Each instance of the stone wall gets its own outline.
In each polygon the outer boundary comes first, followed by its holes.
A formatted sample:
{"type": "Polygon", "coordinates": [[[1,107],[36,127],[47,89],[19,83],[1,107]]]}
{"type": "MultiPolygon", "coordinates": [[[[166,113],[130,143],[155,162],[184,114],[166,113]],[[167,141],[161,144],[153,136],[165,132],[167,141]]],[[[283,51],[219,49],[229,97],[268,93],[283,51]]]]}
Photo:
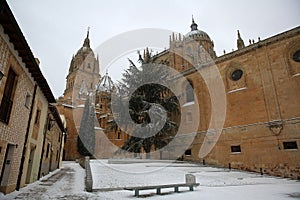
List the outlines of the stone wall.
{"type": "MultiPolygon", "coordinates": [[[[3,73],[7,75],[8,71],[10,67],[16,72],[17,76],[17,82],[13,104],[10,119],[8,124],[0,122],[0,149],[1,147],[0,156],[0,172],[2,170],[6,148],[8,144],[16,146],[15,147],[12,158],[10,161],[10,168],[8,176],[8,181],[0,187],[0,192],[8,193],[15,190],[17,180],[19,171],[20,163],[22,155],[23,146],[25,138],[26,130],[30,109],[25,105],[26,99],[27,94],[33,95],[34,85],[32,80],[25,69],[25,67],[18,55],[14,50],[13,45],[7,41],[9,41],[8,36],[4,34],[2,26],[0,26],[0,49],[1,53],[0,64],[1,64],[0,69],[3,73]]],[[[0,100],[1,102],[6,81],[6,77],[4,77],[0,82],[0,100]]]]}
{"type": "Polygon", "coordinates": [[[205,157],[199,157],[199,151],[204,139],[206,133],[205,129],[211,121],[210,116],[211,108],[210,97],[203,81],[196,72],[186,73],[186,75],[194,84],[196,95],[199,101],[200,115],[200,119],[199,132],[191,148],[192,152],[192,156],[186,156],[185,159],[201,162],[204,158],[206,163],[226,167],[230,164],[232,168],[260,172],[260,170],[268,174],[299,179],[300,175],[300,150],[299,152],[300,144],[299,134],[300,126],[300,105],[298,101],[300,98],[300,63],[293,60],[293,54],[300,49],[300,39],[299,28],[290,31],[256,43],[242,49],[220,57],[215,60],[219,70],[224,84],[226,97],[226,115],[225,122],[221,136],[211,152],[205,157]],[[243,70],[243,75],[239,80],[235,81],[231,78],[233,72],[238,69],[243,70]],[[291,142],[296,143],[296,147],[292,149],[285,148],[284,143],[291,142]],[[239,146],[241,152],[232,152],[232,146],[239,146]]]}

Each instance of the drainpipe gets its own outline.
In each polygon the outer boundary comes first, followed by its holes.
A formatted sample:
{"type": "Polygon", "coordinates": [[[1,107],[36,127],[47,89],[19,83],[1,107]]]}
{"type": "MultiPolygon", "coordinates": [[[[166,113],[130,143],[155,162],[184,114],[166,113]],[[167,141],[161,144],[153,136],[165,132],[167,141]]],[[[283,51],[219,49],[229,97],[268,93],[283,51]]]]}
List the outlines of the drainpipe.
{"type": "Polygon", "coordinates": [[[49,174],[51,172],[52,164],[52,152],[53,154],[52,147],[53,149],[52,144],[50,141],[50,147],[49,151],[50,155],[49,162],[49,174]]]}
{"type": "Polygon", "coordinates": [[[37,85],[38,84],[35,84],[34,89],[31,105],[27,127],[25,136],[25,140],[24,142],[22,156],[19,171],[18,178],[16,186],[16,190],[19,190],[20,188],[21,179],[22,177],[24,164],[26,151],[26,146],[28,139],[30,127],[30,125],[32,117],[34,105],[36,95],[37,85]]]}
{"type": "Polygon", "coordinates": [[[38,175],[38,180],[40,179],[41,175],[41,170],[43,161],[44,151],[46,138],[47,130],[48,125],[50,117],[50,114],[48,113],[46,122],[44,126],[44,130],[43,133],[44,135],[42,147],[42,151],[40,161],[38,175]]]}
{"type": "Polygon", "coordinates": [[[58,157],[57,169],[59,169],[60,163],[60,159],[61,161],[60,156],[61,158],[62,145],[63,143],[62,142],[64,138],[63,139],[64,132],[62,131],[60,143],[60,145],[58,157]]]}

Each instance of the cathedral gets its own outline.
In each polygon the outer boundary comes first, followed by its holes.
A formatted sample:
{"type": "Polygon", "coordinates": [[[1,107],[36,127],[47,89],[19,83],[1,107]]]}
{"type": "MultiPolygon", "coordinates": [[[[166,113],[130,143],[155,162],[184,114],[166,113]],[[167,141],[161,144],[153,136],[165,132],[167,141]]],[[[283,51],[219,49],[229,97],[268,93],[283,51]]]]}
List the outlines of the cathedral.
{"type": "Polygon", "coordinates": [[[83,156],[78,151],[79,130],[83,119],[83,115],[85,108],[85,104],[88,98],[90,101],[94,106],[95,117],[99,120],[95,123],[95,141],[94,156],[97,157],[106,157],[105,158],[113,156],[111,152],[116,151],[117,147],[121,147],[128,138],[129,136],[117,129],[110,130],[109,128],[112,118],[111,111],[109,107],[111,93],[114,88],[114,84],[107,72],[102,78],[100,74],[99,56],[95,55],[90,46],[89,29],[85,38],[82,46],[72,58],[69,69],[69,72],[66,78],[66,87],[63,96],[59,98],[57,107],[60,114],[64,115],[68,124],[67,127],[68,134],[66,140],[64,151],[64,160],[74,160],[83,156]],[[114,147],[106,144],[111,142],[116,146],[114,147]],[[104,130],[105,135],[102,134],[104,130]]]}
{"type": "MultiPolygon", "coordinates": [[[[247,46],[238,30],[237,33],[237,48],[233,51],[217,57],[214,48],[214,43],[207,33],[199,29],[197,24],[193,18],[190,31],[184,35],[174,33],[169,37],[170,43],[169,48],[155,55],[151,55],[151,62],[166,65],[177,71],[186,78],[193,89],[193,93],[189,92],[186,83],[176,82],[177,86],[183,91],[180,97],[185,103],[181,110],[181,122],[186,133],[189,134],[189,126],[194,125],[198,127],[193,141],[183,154],[181,159],[209,165],[257,172],[296,179],[300,179],[300,153],[299,149],[300,141],[300,78],[300,26],[266,39],[250,40],[247,46]],[[195,110],[199,110],[199,116],[196,116],[195,110]]],[[[89,32],[88,32],[83,45],[72,58],[63,97],[58,98],[58,111],[66,117],[68,134],[64,151],[64,160],[71,160],[80,158],[77,148],[78,134],[83,107],[88,96],[92,96],[98,124],[95,128],[95,153],[104,158],[113,156],[105,153],[105,140],[112,142],[116,147],[120,147],[129,139],[128,135],[119,129],[109,130],[109,123],[113,121],[113,116],[110,109],[110,94],[115,86],[107,72],[102,78],[99,74],[99,59],[90,47],[89,32]],[[98,134],[96,130],[101,130],[105,135],[98,134]]],[[[169,153],[162,152],[160,159],[170,159],[169,153]]]]}

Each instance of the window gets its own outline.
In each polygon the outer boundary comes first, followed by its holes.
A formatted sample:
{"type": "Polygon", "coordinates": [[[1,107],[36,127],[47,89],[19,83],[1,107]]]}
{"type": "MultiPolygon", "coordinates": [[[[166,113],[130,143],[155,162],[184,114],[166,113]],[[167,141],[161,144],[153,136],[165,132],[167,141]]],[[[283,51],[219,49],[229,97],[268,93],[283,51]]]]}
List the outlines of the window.
{"type": "Polygon", "coordinates": [[[47,146],[46,154],[46,158],[50,157],[49,156],[50,150],[50,143],[48,143],[47,146]]]}
{"type": "Polygon", "coordinates": [[[117,139],[121,139],[121,133],[119,131],[117,134],[117,139]]]}
{"type": "Polygon", "coordinates": [[[235,146],[231,146],[231,152],[234,153],[240,153],[241,151],[241,146],[239,145],[235,146]]]}
{"type": "Polygon", "coordinates": [[[236,69],[238,70],[234,70],[231,75],[231,79],[234,81],[239,81],[237,80],[241,79],[242,75],[243,75],[243,71],[240,69],[236,69]]]}
{"type": "Polygon", "coordinates": [[[185,156],[191,156],[192,154],[191,149],[187,149],[185,152],[185,156]]]}
{"type": "Polygon", "coordinates": [[[90,68],[90,63],[88,63],[87,68],[89,68],[90,70],[91,66],[90,68]]]}
{"type": "Polygon", "coordinates": [[[297,50],[293,55],[293,60],[297,62],[300,62],[300,50],[297,50]]]}
{"type": "Polygon", "coordinates": [[[15,72],[10,68],[8,73],[3,95],[0,107],[0,121],[4,122],[4,123],[8,124],[12,108],[14,96],[14,92],[15,92],[17,76],[15,72]]]}
{"type": "Polygon", "coordinates": [[[186,90],[186,102],[193,102],[194,100],[194,91],[192,82],[188,81],[189,83],[188,85],[187,83],[185,90],[186,88],[185,92],[186,90]]]}
{"type": "Polygon", "coordinates": [[[58,161],[58,157],[59,159],[58,155],[59,157],[59,151],[57,149],[56,156],[56,161],[58,161]]]}
{"type": "Polygon", "coordinates": [[[52,127],[51,121],[51,117],[48,116],[48,119],[47,124],[48,122],[47,127],[48,131],[50,131],[52,127]]]}
{"type": "Polygon", "coordinates": [[[284,149],[298,149],[297,142],[296,141],[293,141],[289,142],[283,142],[284,149]]]}
{"type": "Polygon", "coordinates": [[[30,107],[30,102],[31,96],[27,91],[25,102],[25,107],[28,108],[30,107]]]}
{"type": "Polygon", "coordinates": [[[35,124],[38,124],[39,122],[40,116],[40,112],[42,112],[38,109],[37,108],[35,119],[35,124]]]}
{"type": "Polygon", "coordinates": [[[192,113],[191,112],[187,112],[186,115],[186,122],[188,123],[192,122],[192,113]]]}
{"type": "MultiPolygon", "coordinates": [[[[189,56],[193,56],[192,48],[190,47],[187,48],[187,53],[189,56]]],[[[201,45],[200,44],[200,46],[201,46],[201,45]]]]}

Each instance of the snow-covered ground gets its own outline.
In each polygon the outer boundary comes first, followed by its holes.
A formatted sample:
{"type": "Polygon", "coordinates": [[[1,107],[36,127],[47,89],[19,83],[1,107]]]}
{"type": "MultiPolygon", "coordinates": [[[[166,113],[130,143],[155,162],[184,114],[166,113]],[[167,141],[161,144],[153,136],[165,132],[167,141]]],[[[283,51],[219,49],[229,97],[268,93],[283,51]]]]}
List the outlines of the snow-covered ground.
{"type": "Polygon", "coordinates": [[[42,177],[40,180],[26,186],[22,188],[18,191],[15,191],[11,193],[6,195],[0,194],[0,199],[3,200],[19,199],[30,200],[45,200],[52,199],[50,200],[65,199],[89,199],[95,195],[88,193],[84,191],[84,178],[85,174],[84,170],[80,167],[78,163],[72,162],[63,162],[63,165],[61,169],[55,171],[50,173],[46,176],[42,177]]]}
{"type": "Polygon", "coordinates": [[[197,180],[201,184],[193,192],[189,191],[188,188],[180,188],[180,193],[174,193],[173,188],[167,189],[162,189],[163,195],[156,195],[156,190],[140,191],[141,198],[146,197],[149,199],[162,199],[173,200],[177,199],[192,200],[201,199],[208,200],[225,200],[229,199],[246,200],[288,200],[300,199],[300,182],[298,181],[268,176],[262,176],[258,174],[236,171],[229,171],[226,169],[207,167],[188,163],[171,163],[157,162],[122,164],[108,164],[108,160],[91,160],[91,168],[93,173],[94,189],[98,189],[115,190],[113,191],[88,193],[84,191],[84,171],[76,162],[64,162],[62,168],[53,172],[40,180],[8,195],[0,195],[0,199],[30,199],[42,199],[40,200],[49,199],[54,200],[54,199],[97,200],[106,200],[141,199],[133,196],[134,192],[121,189],[126,186],[136,186],[162,184],[185,183],[185,174],[189,173],[195,175],[197,180]]]}
{"type": "Polygon", "coordinates": [[[173,193],[173,188],[167,189],[162,189],[162,193],[168,194],[160,196],[155,194],[155,190],[140,191],[140,194],[146,196],[150,199],[219,199],[230,199],[257,200],[261,199],[265,200],[300,199],[300,182],[298,181],[268,176],[262,176],[258,174],[225,169],[220,168],[204,167],[200,165],[185,163],[175,163],[171,164],[161,163],[143,163],[121,164],[109,164],[104,160],[91,161],[91,167],[93,175],[93,189],[115,188],[116,191],[104,192],[98,192],[96,195],[102,199],[135,199],[133,191],[118,190],[116,189],[124,187],[162,184],[185,183],[185,174],[192,174],[196,176],[196,180],[201,184],[192,192],[188,191],[188,188],[180,188],[180,193],[173,193]]]}

